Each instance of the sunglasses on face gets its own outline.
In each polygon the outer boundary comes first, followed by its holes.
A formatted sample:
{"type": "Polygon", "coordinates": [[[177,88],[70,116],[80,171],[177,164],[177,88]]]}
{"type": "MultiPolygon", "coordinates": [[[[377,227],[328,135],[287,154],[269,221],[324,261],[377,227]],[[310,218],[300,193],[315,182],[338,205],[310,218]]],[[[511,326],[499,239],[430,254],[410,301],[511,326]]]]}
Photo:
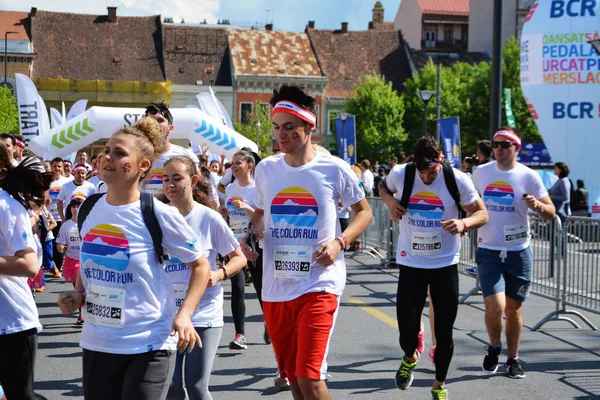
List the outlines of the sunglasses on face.
{"type": "Polygon", "coordinates": [[[507,149],[516,144],[517,143],[508,141],[498,142],[494,141],[493,143],[492,141],[492,147],[495,149],[499,147],[500,147],[503,149],[507,149]]]}

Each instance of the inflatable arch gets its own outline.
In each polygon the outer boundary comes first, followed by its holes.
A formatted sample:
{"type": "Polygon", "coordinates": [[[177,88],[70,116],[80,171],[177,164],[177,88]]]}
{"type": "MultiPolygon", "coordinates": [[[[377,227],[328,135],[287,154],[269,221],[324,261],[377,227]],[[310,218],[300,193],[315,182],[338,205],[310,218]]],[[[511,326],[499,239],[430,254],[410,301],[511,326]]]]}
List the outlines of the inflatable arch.
{"type": "MultiPolygon", "coordinates": [[[[29,144],[29,149],[47,161],[55,157],[64,157],[101,139],[108,139],[120,128],[132,125],[144,115],[144,109],[134,108],[119,108],[94,106],[72,119],[68,120],[63,124],[32,139],[29,144]]],[[[244,147],[248,147],[258,153],[258,148],[256,144],[197,108],[184,108],[182,109],[170,109],[173,116],[174,130],[169,134],[169,139],[187,139],[198,145],[207,144],[210,151],[216,154],[225,153],[226,157],[231,160],[236,151],[244,147]]]]}

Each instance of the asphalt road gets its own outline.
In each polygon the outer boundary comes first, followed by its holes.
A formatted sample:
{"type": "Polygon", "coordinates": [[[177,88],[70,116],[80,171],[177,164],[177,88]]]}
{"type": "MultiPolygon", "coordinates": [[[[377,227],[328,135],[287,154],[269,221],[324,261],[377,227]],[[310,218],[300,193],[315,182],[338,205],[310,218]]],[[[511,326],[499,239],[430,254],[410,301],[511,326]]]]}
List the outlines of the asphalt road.
{"type": "MultiPolygon", "coordinates": [[[[522,380],[512,380],[500,373],[492,376],[482,373],[481,366],[487,337],[483,320],[483,299],[475,294],[460,306],[454,332],[455,352],[447,382],[452,399],[600,399],[600,334],[581,323],[582,329],[576,329],[564,321],[551,322],[535,333],[529,329],[555,308],[554,304],[535,295],[525,304],[524,313],[525,326],[520,354],[528,377],[522,380]]],[[[347,258],[348,279],[331,345],[328,385],[335,399],[429,399],[434,369],[424,357],[416,370],[413,386],[406,392],[396,390],[393,379],[401,357],[395,318],[395,301],[397,270],[384,270],[377,268],[377,260],[360,254],[355,259],[347,258]]],[[[259,399],[265,396],[277,399],[291,399],[290,392],[279,392],[272,384],[277,369],[271,347],[262,341],[263,322],[256,296],[251,286],[246,287],[247,320],[246,325],[249,348],[243,351],[232,351],[226,348],[234,333],[226,285],[226,324],[210,381],[210,389],[214,399],[259,399]]],[[[81,350],[78,343],[80,330],[74,324],[76,318],[62,316],[55,302],[59,292],[70,288],[60,279],[49,278],[47,291],[37,295],[36,300],[44,330],[40,335],[36,372],[36,391],[42,399],[82,399],[81,372],[81,350]]],[[[474,279],[461,275],[460,291],[463,295],[474,286],[474,279]]],[[[585,313],[598,327],[600,323],[600,315],[585,313]]],[[[431,343],[425,309],[426,343],[431,343]]]]}

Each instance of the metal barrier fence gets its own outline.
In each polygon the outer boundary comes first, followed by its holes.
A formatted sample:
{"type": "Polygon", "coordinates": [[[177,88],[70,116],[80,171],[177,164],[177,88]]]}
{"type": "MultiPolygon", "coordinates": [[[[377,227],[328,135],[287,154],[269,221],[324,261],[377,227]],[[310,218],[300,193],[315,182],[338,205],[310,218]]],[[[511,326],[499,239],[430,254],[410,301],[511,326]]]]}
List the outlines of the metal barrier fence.
{"type": "MultiPolygon", "coordinates": [[[[560,320],[570,322],[575,328],[580,328],[579,324],[564,315],[576,315],[592,329],[597,330],[596,326],[581,313],[567,308],[569,307],[600,314],[600,219],[580,217],[569,217],[563,227],[558,217],[551,221],[542,220],[536,213],[529,213],[529,219],[531,230],[531,248],[534,266],[532,276],[531,293],[548,299],[555,302],[555,310],[547,315],[531,329],[535,331],[549,321],[560,320]]],[[[366,253],[372,256],[382,258],[379,267],[396,267],[396,246],[399,233],[399,224],[391,220],[387,206],[380,198],[371,197],[367,199],[373,211],[373,221],[360,238],[361,248],[352,254],[352,257],[360,253],[366,253]],[[381,249],[387,253],[385,257],[380,253],[381,249]]],[[[476,267],[477,230],[469,230],[462,238],[462,246],[458,269],[461,274],[470,276],[465,269],[476,267]]],[[[475,286],[458,301],[464,303],[471,295],[480,293],[478,278],[475,278],[475,286]]]]}

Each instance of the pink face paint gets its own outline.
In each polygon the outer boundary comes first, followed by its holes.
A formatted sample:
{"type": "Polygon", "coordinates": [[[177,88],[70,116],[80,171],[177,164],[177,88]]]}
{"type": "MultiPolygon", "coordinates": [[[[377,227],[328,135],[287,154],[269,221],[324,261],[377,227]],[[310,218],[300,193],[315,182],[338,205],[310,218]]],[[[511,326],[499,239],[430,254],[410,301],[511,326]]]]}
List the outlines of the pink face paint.
{"type": "Polygon", "coordinates": [[[129,163],[125,163],[122,168],[125,173],[128,173],[130,170],[131,169],[131,165],[129,163]]]}
{"type": "Polygon", "coordinates": [[[294,131],[293,133],[292,131],[292,138],[297,139],[299,137],[298,133],[294,131]]]}

